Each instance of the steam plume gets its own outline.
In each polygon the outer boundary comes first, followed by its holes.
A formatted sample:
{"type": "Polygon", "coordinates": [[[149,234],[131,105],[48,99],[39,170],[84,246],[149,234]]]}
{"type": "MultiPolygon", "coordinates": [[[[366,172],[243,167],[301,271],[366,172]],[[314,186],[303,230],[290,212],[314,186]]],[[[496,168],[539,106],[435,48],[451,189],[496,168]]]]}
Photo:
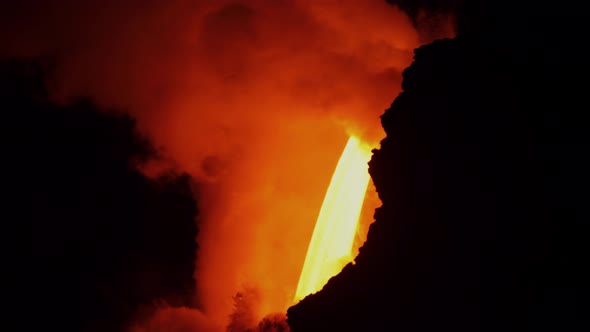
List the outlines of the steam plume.
{"type": "MultiPolygon", "coordinates": [[[[196,269],[198,320],[215,327],[225,326],[232,309],[232,298],[246,283],[258,289],[262,298],[255,313],[259,319],[267,313],[286,309],[290,304],[316,217],[335,164],[349,133],[375,143],[381,138],[379,116],[400,90],[401,72],[412,60],[412,51],[423,39],[408,17],[396,7],[380,0],[368,1],[303,0],[291,1],[221,1],[215,0],[193,1],[110,1],[28,1],[1,8],[7,17],[0,32],[0,39],[5,47],[0,56],[48,56],[55,60],[56,74],[52,82],[53,98],[64,102],[77,95],[88,95],[100,104],[125,110],[138,119],[138,128],[159,146],[166,162],[156,161],[143,169],[148,174],[156,174],[162,169],[173,167],[190,173],[197,180],[200,211],[197,265],[196,269]]],[[[166,320],[169,310],[155,318],[166,320]]]]}

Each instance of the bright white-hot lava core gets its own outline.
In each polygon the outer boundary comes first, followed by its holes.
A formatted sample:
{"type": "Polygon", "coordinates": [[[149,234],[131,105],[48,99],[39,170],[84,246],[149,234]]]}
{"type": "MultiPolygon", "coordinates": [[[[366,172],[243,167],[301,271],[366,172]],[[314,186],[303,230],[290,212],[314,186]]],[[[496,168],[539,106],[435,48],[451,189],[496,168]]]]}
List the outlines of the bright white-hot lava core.
{"type": "Polygon", "coordinates": [[[353,260],[352,251],[362,206],[370,177],[367,168],[367,164],[371,156],[371,149],[356,138],[350,137],[335,170],[323,202],[309,246],[295,295],[295,301],[301,300],[306,296],[321,289],[331,277],[339,273],[346,264],[353,260]]]}

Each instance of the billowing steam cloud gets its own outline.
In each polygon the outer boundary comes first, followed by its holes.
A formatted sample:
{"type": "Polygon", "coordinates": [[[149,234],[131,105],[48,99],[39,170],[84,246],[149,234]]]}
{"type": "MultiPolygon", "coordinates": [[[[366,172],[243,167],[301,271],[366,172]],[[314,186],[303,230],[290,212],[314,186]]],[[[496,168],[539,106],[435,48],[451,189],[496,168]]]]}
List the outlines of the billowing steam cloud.
{"type": "Polygon", "coordinates": [[[148,174],[170,166],[191,173],[198,183],[197,198],[201,210],[198,260],[195,275],[198,292],[197,306],[201,311],[193,317],[185,311],[174,313],[168,307],[153,319],[162,322],[176,315],[193,325],[205,324],[213,329],[226,326],[233,307],[232,297],[243,288],[254,287],[261,295],[254,311],[258,319],[268,313],[284,310],[290,305],[316,217],[335,164],[350,133],[375,143],[382,137],[378,117],[398,93],[403,69],[411,62],[413,49],[420,43],[420,35],[406,15],[385,1],[287,0],[122,1],[62,1],[23,1],[2,9],[6,15],[0,35],[3,46],[1,56],[46,56],[55,60],[56,72],[52,86],[54,99],[65,100],[76,95],[89,95],[100,104],[125,110],[137,118],[139,128],[159,146],[167,164],[156,162],[145,167],[148,174]]]}

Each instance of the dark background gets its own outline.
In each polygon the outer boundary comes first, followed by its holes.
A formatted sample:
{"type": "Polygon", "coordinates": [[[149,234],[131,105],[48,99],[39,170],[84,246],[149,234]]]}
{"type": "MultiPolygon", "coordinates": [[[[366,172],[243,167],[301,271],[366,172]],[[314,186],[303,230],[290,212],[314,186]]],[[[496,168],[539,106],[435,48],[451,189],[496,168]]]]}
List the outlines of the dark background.
{"type": "Polygon", "coordinates": [[[191,193],[189,176],[180,174],[170,174],[156,180],[149,179],[137,171],[133,165],[151,157],[157,157],[149,142],[137,134],[133,120],[106,110],[99,110],[90,100],[82,99],[64,106],[49,103],[44,84],[46,68],[39,61],[26,59],[0,61],[0,93],[2,120],[0,127],[2,152],[3,238],[8,264],[4,266],[7,290],[4,303],[19,314],[8,317],[15,319],[15,329],[25,331],[41,329],[88,331],[115,331],[121,329],[143,310],[147,315],[156,300],[165,301],[172,305],[190,305],[194,296],[193,274],[196,248],[196,204],[191,193]]]}

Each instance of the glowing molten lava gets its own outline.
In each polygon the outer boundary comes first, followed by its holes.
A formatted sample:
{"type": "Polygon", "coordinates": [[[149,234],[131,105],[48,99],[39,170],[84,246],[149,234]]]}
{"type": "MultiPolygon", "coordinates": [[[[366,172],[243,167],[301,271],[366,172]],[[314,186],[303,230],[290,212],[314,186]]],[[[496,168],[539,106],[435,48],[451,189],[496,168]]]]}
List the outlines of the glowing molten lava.
{"type": "Polygon", "coordinates": [[[352,251],[362,206],[370,177],[367,170],[367,164],[371,156],[370,148],[363,145],[356,137],[350,137],[334,172],[320,211],[308,249],[302,272],[299,280],[295,296],[295,301],[302,299],[306,296],[321,289],[331,277],[339,273],[344,266],[353,259],[352,251]]]}

